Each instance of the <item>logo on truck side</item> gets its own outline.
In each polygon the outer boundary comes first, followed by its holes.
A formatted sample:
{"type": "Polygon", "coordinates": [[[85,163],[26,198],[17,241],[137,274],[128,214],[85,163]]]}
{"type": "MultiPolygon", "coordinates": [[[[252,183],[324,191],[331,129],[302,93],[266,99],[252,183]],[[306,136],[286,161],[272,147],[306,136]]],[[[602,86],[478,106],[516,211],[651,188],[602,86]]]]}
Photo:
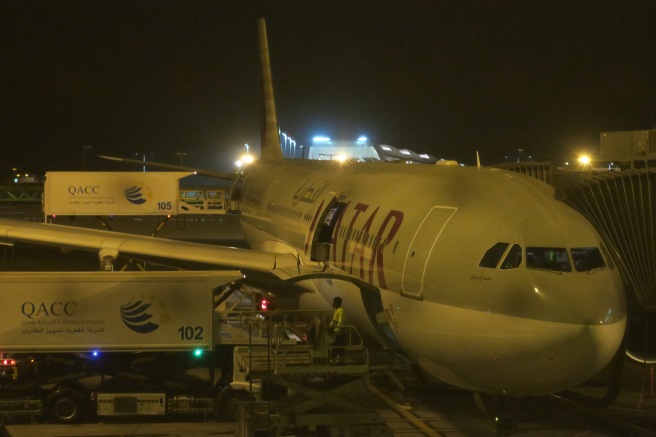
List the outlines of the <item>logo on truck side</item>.
{"type": "Polygon", "coordinates": [[[122,305],[120,311],[122,320],[128,328],[138,333],[145,334],[155,331],[160,325],[151,322],[152,314],[147,313],[148,308],[152,305],[149,303],[144,303],[143,300],[122,305]]]}
{"type": "Polygon", "coordinates": [[[22,304],[21,311],[27,318],[32,319],[37,317],[52,316],[72,316],[76,315],[77,309],[77,302],[73,301],[63,302],[64,301],[47,302],[38,302],[36,303],[28,301],[22,304]]]}
{"type": "Polygon", "coordinates": [[[142,191],[143,187],[137,186],[132,186],[124,189],[125,196],[128,201],[136,205],[141,205],[148,200],[144,198],[144,194],[142,191]]]}

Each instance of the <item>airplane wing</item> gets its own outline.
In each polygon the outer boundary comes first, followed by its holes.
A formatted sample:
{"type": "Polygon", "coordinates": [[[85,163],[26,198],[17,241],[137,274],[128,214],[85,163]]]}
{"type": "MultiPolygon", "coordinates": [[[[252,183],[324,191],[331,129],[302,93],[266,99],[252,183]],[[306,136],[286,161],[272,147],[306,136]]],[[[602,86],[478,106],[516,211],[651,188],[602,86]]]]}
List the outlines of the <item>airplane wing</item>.
{"type": "Polygon", "coordinates": [[[79,228],[69,226],[4,219],[0,219],[0,242],[25,242],[98,252],[105,251],[117,255],[149,256],[182,261],[196,262],[264,272],[271,272],[276,269],[292,270],[298,263],[297,257],[290,253],[282,254],[188,242],[100,230],[79,228]]]}
{"type": "Polygon", "coordinates": [[[117,157],[102,155],[98,155],[100,158],[113,161],[137,165],[140,166],[145,166],[170,170],[188,172],[193,172],[194,174],[206,176],[214,178],[232,181],[238,178],[239,174],[205,170],[184,166],[148,161],[143,161],[134,159],[117,157]]]}

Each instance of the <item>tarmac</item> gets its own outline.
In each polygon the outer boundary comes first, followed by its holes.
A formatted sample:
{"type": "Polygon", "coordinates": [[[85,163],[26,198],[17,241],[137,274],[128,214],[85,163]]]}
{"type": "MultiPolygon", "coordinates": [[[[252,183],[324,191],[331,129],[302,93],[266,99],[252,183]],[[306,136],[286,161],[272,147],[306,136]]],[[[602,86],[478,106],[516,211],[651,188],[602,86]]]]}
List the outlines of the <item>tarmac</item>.
{"type": "MultiPolygon", "coordinates": [[[[407,390],[402,390],[388,382],[376,382],[374,389],[350,394],[357,401],[377,412],[385,419],[394,436],[407,437],[434,436],[451,437],[511,435],[525,437],[597,437],[656,436],[656,381],[651,381],[653,367],[626,361],[622,381],[622,389],[614,402],[606,408],[590,408],[555,396],[521,399],[507,404],[516,416],[512,426],[505,428],[498,427],[494,417],[487,417],[470,393],[447,386],[426,384],[407,374],[399,375],[407,390]]],[[[17,423],[4,426],[4,437],[106,437],[129,436],[159,437],[192,436],[239,436],[238,424],[231,422],[204,421],[200,418],[183,422],[158,422],[158,417],[128,419],[110,418],[98,423],[85,423],[73,425],[61,425],[38,423],[17,423]]],[[[604,372],[594,379],[576,388],[576,392],[598,400],[606,393],[608,372],[604,372]]],[[[311,433],[296,435],[317,435],[311,433]]]]}
{"type": "Polygon", "coordinates": [[[236,423],[201,422],[197,423],[143,423],[121,424],[87,424],[65,425],[42,424],[36,425],[18,425],[6,426],[4,432],[6,437],[79,437],[102,436],[108,437],[129,436],[137,437],[142,436],[155,437],[172,436],[188,437],[197,436],[237,436],[238,428],[236,423]]]}

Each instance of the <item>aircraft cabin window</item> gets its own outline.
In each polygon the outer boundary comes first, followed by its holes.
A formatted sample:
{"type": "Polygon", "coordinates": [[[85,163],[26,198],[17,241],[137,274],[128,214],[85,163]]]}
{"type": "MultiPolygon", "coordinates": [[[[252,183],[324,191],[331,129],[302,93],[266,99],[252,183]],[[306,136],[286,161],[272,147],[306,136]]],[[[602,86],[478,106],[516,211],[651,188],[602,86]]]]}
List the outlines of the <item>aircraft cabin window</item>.
{"type": "Polygon", "coordinates": [[[585,248],[572,248],[571,251],[572,257],[576,271],[581,272],[587,272],[592,270],[606,267],[605,263],[600,250],[595,247],[589,247],[585,248]]]}
{"type": "Polygon", "coordinates": [[[534,269],[547,270],[557,272],[571,272],[572,268],[565,248],[528,247],[526,248],[527,268],[534,269]]]}
{"type": "Polygon", "coordinates": [[[510,243],[498,242],[485,252],[478,266],[484,268],[496,268],[510,243]]]}
{"type": "Polygon", "coordinates": [[[518,244],[513,244],[507,255],[502,263],[500,267],[503,270],[505,270],[517,268],[521,265],[522,261],[522,247],[518,244]]]}

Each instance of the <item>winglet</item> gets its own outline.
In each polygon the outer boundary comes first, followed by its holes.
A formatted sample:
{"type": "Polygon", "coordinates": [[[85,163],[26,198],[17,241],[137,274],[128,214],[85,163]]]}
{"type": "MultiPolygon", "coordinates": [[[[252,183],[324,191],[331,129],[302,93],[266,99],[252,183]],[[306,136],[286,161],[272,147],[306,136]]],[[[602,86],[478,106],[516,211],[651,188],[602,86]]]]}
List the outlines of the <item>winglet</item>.
{"type": "Polygon", "coordinates": [[[265,20],[262,17],[259,22],[260,57],[261,67],[261,97],[262,101],[261,106],[261,158],[265,160],[274,160],[283,159],[282,149],[281,151],[273,88],[265,20]]]}

